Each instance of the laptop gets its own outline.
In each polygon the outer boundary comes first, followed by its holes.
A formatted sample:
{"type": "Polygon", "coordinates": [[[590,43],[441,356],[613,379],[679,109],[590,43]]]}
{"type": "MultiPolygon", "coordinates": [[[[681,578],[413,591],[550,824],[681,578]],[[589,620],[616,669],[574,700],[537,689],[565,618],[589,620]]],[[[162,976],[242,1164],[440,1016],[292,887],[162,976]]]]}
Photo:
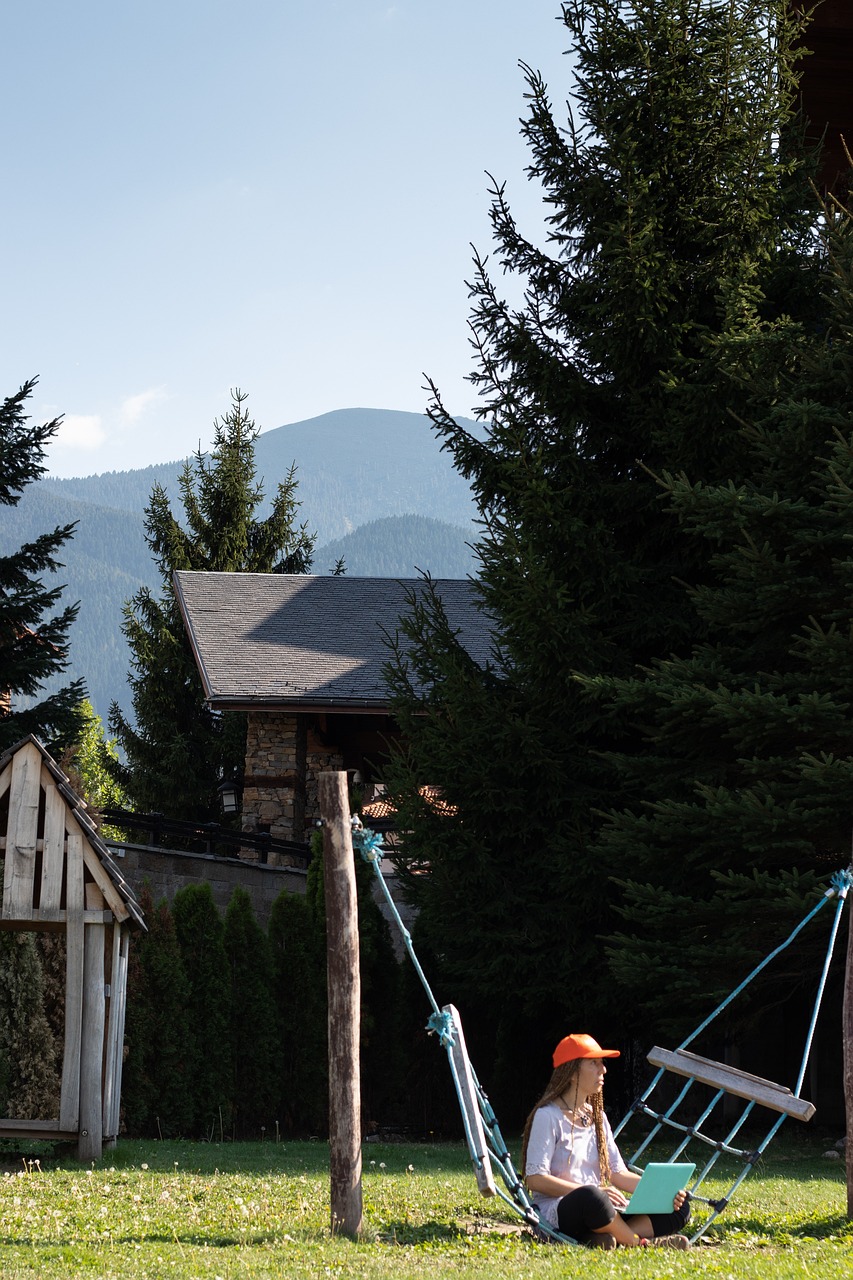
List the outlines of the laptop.
{"type": "Polygon", "coordinates": [[[667,1213],[672,1211],[674,1197],[678,1190],[686,1187],[696,1168],[695,1163],[658,1163],[650,1162],[644,1169],[640,1181],[630,1197],[627,1207],[621,1212],[629,1214],[667,1213]]]}

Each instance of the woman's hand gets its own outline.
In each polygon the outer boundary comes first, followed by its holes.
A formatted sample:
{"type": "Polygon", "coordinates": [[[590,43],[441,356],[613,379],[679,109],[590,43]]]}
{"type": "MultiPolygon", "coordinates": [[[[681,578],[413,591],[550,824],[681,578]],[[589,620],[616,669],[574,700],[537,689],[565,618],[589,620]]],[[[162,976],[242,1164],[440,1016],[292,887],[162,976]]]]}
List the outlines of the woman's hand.
{"type": "Polygon", "coordinates": [[[625,1195],[616,1187],[612,1185],[606,1185],[601,1188],[617,1210],[622,1210],[627,1206],[628,1201],[625,1195]]]}
{"type": "Polygon", "coordinates": [[[673,1205],[674,1210],[679,1210],[682,1206],[687,1198],[687,1193],[686,1189],[680,1189],[675,1195],[673,1205]]]}

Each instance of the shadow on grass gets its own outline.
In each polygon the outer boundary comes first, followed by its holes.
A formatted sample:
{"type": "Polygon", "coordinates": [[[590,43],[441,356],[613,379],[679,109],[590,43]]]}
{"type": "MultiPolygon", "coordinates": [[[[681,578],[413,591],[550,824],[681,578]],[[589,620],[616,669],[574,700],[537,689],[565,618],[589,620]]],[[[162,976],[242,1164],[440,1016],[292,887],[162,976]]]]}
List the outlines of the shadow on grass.
{"type": "Polygon", "coordinates": [[[744,1233],[768,1238],[783,1237],[794,1239],[824,1239],[842,1237],[853,1241],[853,1221],[839,1210],[820,1215],[808,1215],[787,1214],[782,1218],[771,1213],[746,1215],[741,1212],[737,1217],[726,1220],[724,1215],[714,1222],[712,1229],[722,1239],[744,1233]]]}
{"type": "Polygon", "coordinates": [[[457,1224],[437,1221],[426,1221],[415,1225],[402,1221],[386,1221],[376,1235],[377,1241],[382,1244],[395,1245],[412,1245],[428,1243],[448,1243],[468,1238],[468,1232],[457,1224]]]}
{"type": "MultiPolygon", "coordinates": [[[[124,1139],[113,1149],[105,1150],[102,1159],[94,1165],[96,1169],[138,1169],[144,1164],[154,1173],[179,1171],[203,1174],[274,1174],[328,1177],[330,1156],[328,1142],[324,1140],[208,1143],[200,1141],[168,1141],[124,1139]]],[[[433,1174],[470,1172],[470,1159],[463,1143],[421,1145],[383,1144],[366,1144],[363,1154],[364,1175],[379,1174],[379,1165],[383,1164],[389,1174],[402,1173],[411,1163],[418,1172],[433,1174]]],[[[84,1169],[73,1152],[67,1150],[49,1155],[42,1151],[39,1157],[42,1170],[61,1169],[72,1172],[84,1169]]],[[[12,1173],[26,1166],[27,1154],[19,1152],[9,1158],[8,1168],[12,1173]]]]}

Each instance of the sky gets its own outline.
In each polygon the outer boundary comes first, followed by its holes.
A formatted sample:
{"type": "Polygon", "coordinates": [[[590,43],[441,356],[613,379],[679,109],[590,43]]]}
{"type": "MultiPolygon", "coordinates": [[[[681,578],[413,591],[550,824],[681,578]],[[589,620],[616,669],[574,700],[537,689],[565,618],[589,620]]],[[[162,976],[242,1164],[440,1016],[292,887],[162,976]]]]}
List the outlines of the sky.
{"type": "Polygon", "coordinates": [[[524,86],[519,59],[543,72],[562,121],[571,77],[556,0],[138,0],[29,0],[5,7],[1,20],[0,135],[4,175],[0,236],[3,287],[0,311],[0,397],[38,375],[30,410],[37,421],[64,415],[47,460],[53,475],[78,476],[172,461],[211,443],[214,418],[227,412],[233,386],[249,393],[248,407],[261,430],[353,406],[425,411],[424,374],[433,379],[453,413],[470,414],[477,396],[464,377],[473,368],[468,327],[472,245],[489,252],[488,173],[505,182],[512,209],[532,238],[542,240],[542,196],[524,175],[528,156],[519,132],[524,86]]]}

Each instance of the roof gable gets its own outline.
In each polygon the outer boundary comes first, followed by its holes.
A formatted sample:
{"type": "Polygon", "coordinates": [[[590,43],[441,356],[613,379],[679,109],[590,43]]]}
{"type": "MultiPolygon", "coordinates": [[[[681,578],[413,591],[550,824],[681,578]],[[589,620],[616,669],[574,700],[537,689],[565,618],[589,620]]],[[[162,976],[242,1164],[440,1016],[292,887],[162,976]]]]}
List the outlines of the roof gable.
{"type": "Polygon", "coordinates": [[[135,896],[87,812],[87,804],[73,789],[67,776],[35,736],[29,735],[0,755],[0,800],[9,792],[9,819],[2,839],[5,855],[2,915],[3,920],[35,921],[59,920],[68,876],[68,860],[78,854],[117,922],[128,920],[144,928],[144,918],[135,896]],[[39,815],[43,805],[43,838],[38,837],[39,815]]]}

